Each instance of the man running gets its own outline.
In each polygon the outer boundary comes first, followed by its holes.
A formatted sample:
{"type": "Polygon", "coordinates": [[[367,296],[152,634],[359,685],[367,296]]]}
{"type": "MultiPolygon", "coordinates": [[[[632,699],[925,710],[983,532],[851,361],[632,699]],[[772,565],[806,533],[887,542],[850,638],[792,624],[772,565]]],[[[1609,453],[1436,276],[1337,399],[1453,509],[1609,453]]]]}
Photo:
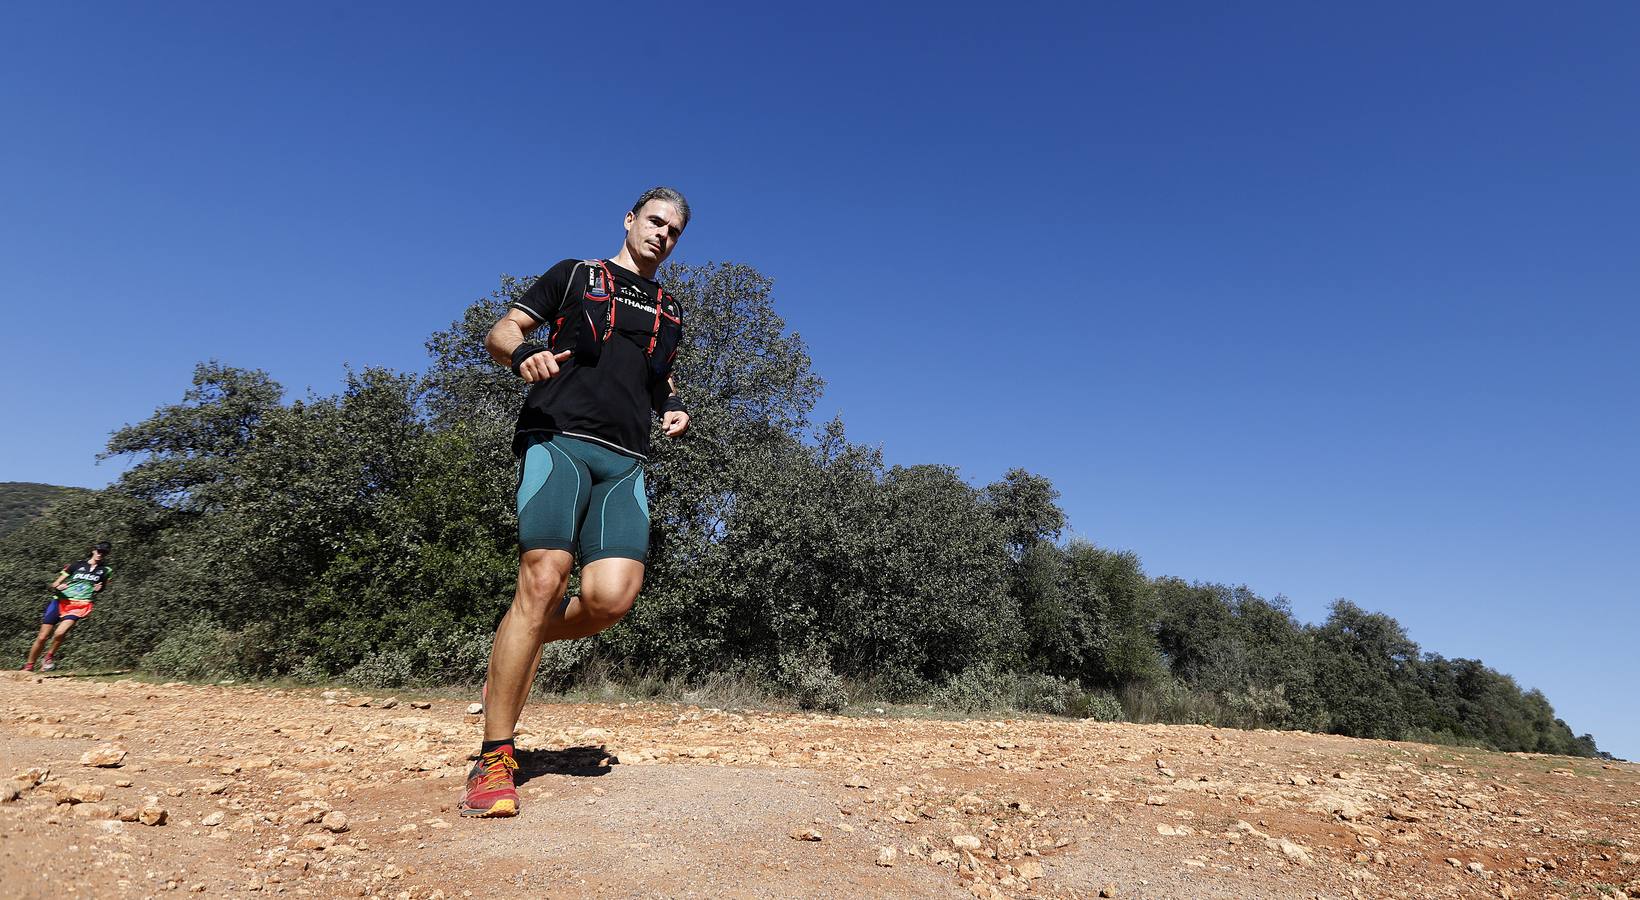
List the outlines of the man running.
{"type": "Polygon", "coordinates": [[[682,336],[681,308],[653,277],[689,222],[690,208],[680,192],[659,186],[641,195],[625,217],[625,238],[618,254],[609,260],[563,260],[543,274],[487,333],[486,350],[530,384],[516,427],[513,451],[522,458],[517,498],[521,559],[515,598],[496,632],[488,673],[483,744],[458,808],[462,816],[507,817],[518,813],[513,735],[533,677],[532,666],[545,642],[591,636],[617,623],[630,609],[641,587],[648,544],[648,509],[642,465],[649,448],[651,410],[661,416],[662,432],[675,439],[689,427],[689,416],[672,387],[671,365],[682,336]],[[577,557],[581,566],[580,595],[565,599],[566,586],[577,557]],[[545,344],[527,337],[545,324],[549,335],[545,344]]]}
{"type": "Polygon", "coordinates": [[[53,597],[44,610],[41,627],[21,671],[32,671],[41,650],[51,637],[51,645],[41,665],[42,672],[55,669],[57,654],[66,635],[77,622],[89,617],[93,607],[92,597],[104,589],[111,571],[104,563],[111,548],[108,542],[100,542],[91,548],[88,559],[63,567],[51,587],[53,597]]]}

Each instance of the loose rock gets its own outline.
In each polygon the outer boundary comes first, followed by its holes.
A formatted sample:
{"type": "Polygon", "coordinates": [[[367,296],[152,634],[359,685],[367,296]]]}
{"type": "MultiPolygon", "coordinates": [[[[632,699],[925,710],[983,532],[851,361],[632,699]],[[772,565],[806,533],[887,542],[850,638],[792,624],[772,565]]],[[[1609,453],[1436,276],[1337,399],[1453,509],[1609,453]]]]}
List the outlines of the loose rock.
{"type": "Polygon", "coordinates": [[[1309,849],[1282,837],[1278,842],[1278,847],[1283,854],[1296,861],[1307,865],[1313,862],[1309,849]]]}
{"type": "Polygon", "coordinates": [[[336,843],[335,835],[321,832],[317,832],[304,835],[298,839],[294,845],[295,849],[304,851],[323,850],[330,848],[336,843]]]}
{"type": "Polygon", "coordinates": [[[81,765],[96,767],[117,767],[122,765],[127,753],[126,749],[110,744],[104,744],[86,752],[79,759],[81,765]]]}

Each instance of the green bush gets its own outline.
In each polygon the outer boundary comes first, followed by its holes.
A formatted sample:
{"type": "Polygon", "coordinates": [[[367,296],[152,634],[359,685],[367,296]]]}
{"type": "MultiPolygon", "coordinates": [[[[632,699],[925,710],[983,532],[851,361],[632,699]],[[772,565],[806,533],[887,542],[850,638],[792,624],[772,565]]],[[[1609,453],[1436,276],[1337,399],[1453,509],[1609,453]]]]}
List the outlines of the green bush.
{"type": "Polygon", "coordinates": [[[1284,686],[1278,685],[1271,690],[1254,685],[1248,685],[1240,691],[1226,691],[1221,696],[1226,715],[1219,721],[1212,723],[1242,728],[1292,728],[1295,723],[1294,710],[1286,698],[1284,686]]]}
{"type": "Polygon", "coordinates": [[[1078,696],[1069,711],[1070,714],[1083,718],[1107,722],[1122,721],[1125,716],[1122,704],[1115,695],[1107,691],[1085,692],[1078,696]]]}
{"type": "MultiPolygon", "coordinates": [[[[597,645],[594,639],[571,640],[548,643],[543,649],[539,667],[535,675],[535,684],[546,690],[560,689],[577,680],[594,654],[597,645]]],[[[486,668],[493,636],[485,635],[481,643],[486,668]]],[[[476,643],[471,649],[479,649],[476,643]]]]}
{"type": "Polygon", "coordinates": [[[1006,705],[1016,710],[1062,715],[1068,714],[1083,694],[1080,686],[1064,678],[1040,673],[1017,673],[1002,677],[1006,705]]]}
{"type": "Polygon", "coordinates": [[[1226,718],[1223,707],[1212,693],[1194,691],[1175,679],[1168,678],[1126,685],[1119,693],[1126,720],[1136,722],[1178,724],[1217,724],[1226,718]]]}
{"type": "Polygon", "coordinates": [[[1448,746],[1473,746],[1476,742],[1471,739],[1462,739],[1452,732],[1445,729],[1431,729],[1423,727],[1413,727],[1408,730],[1404,738],[1405,741],[1448,746]]]}
{"type": "Polygon", "coordinates": [[[931,694],[929,700],[936,706],[971,713],[1001,709],[1005,704],[1004,698],[1008,689],[999,673],[988,664],[967,668],[947,678],[944,684],[931,694]]]}
{"type": "Polygon", "coordinates": [[[932,690],[932,685],[914,671],[899,666],[891,666],[869,678],[853,680],[851,693],[860,697],[878,699],[893,703],[912,703],[925,701],[932,690]]]}
{"type": "Polygon", "coordinates": [[[832,671],[829,658],[823,649],[816,644],[808,644],[802,650],[782,653],[778,660],[775,675],[776,684],[789,695],[800,708],[827,711],[841,711],[847,704],[849,699],[841,678],[832,671]]]}
{"type": "Polygon", "coordinates": [[[208,620],[201,619],[182,624],[172,631],[151,651],[141,658],[140,665],[144,670],[160,675],[179,679],[196,680],[239,675],[235,636],[208,620]]]}
{"type": "Polygon", "coordinates": [[[928,697],[935,706],[971,713],[1012,709],[1062,714],[1069,709],[1072,699],[1080,691],[1073,683],[1058,677],[1034,673],[1024,674],[1001,671],[989,664],[968,667],[950,677],[928,697]]]}
{"type": "MultiPolygon", "coordinates": [[[[390,643],[366,656],[342,675],[342,681],[364,687],[396,687],[481,682],[485,679],[493,635],[477,629],[451,631],[434,630],[421,633],[411,642],[390,643]]],[[[543,669],[551,662],[555,666],[564,666],[563,660],[577,651],[563,643],[554,643],[543,656],[543,669]]]]}

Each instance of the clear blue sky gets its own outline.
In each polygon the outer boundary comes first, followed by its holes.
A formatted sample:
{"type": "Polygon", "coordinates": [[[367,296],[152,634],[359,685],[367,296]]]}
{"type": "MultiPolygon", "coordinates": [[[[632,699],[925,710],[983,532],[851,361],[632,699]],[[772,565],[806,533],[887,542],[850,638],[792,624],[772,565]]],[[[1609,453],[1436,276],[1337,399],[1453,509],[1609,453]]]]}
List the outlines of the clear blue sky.
{"type": "Polygon", "coordinates": [[[93,460],[111,430],[180,397],[196,360],[267,369],[295,395],[336,390],[345,364],[421,369],[424,339],[507,273],[534,274],[561,257],[614,253],[625,204],[655,182],[679,186],[697,210],[676,259],[745,261],[777,279],[777,303],[829,383],[820,416],[841,412],[854,439],[881,445],[893,463],[950,462],[979,484],[1019,465],[1053,479],[1078,535],[1141,554],[1150,573],[1249,585],[1315,622],[1337,596],[1395,616],[1427,650],[1483,660],[1546,692],[1567,722],[1621,756],[1640,757],[1640,592],[1631,570],[1640,536],[1639,314],[1640,6],[1451,3],[1345,8],[1330,4],[807,5],[490,5],[10,3],[0,21],[0,479],[102,486],[120,470],[93,460]]]}

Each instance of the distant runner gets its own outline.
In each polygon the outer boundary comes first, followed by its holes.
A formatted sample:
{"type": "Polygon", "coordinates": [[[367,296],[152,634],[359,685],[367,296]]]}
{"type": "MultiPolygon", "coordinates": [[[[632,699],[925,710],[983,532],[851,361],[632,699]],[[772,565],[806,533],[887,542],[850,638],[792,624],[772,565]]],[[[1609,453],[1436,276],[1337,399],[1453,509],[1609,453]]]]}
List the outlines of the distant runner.
{"type": "Polygon", "coordinates": [[[513,450],[522,459],[517,498],[521,558],[516,595],[495,636],[488,674],[482,751],[468,778],[458,811],[464,816],[516,816],[514,731],[533,678],[532,666],[545,642],[591,636],[617,623],[631,608],[642,584],[650,527],[643,467],[648,452],[652,412],[660,416],[663,433],[675,439],[689,427],[689,417],[669,378],[683,332],[679,303],[653,277],[690,221],[690,207],[678,191],[660,186],[641,195],[624,218],[625,238],[618,255],[608,260],[563,260],[544,273],[488,332],[485,345],[493,358],[531,384],[516,426],[513,450]],[[581,566],[581,595],[565,599],[567,581],[578,558],[581,566]],[[546,344],[527,338],[544,324],[549,332],[546,344]]]}
{"type": "Polygon", "coordinates": [[[106,542],[99,542],[92,548],[88,559],[63,567],[51,586],[54,596],[45,608],[39,632],[22,667],[22,671],[32,671],[42,648],[51,637],[51,646],[41,665],[42,672],[54,669],[57,655],[64,639],[74,624],[90,616],[93,606],[92,598],[104,588],[112,571],[104,563],[112,547],[106,542]]]}

